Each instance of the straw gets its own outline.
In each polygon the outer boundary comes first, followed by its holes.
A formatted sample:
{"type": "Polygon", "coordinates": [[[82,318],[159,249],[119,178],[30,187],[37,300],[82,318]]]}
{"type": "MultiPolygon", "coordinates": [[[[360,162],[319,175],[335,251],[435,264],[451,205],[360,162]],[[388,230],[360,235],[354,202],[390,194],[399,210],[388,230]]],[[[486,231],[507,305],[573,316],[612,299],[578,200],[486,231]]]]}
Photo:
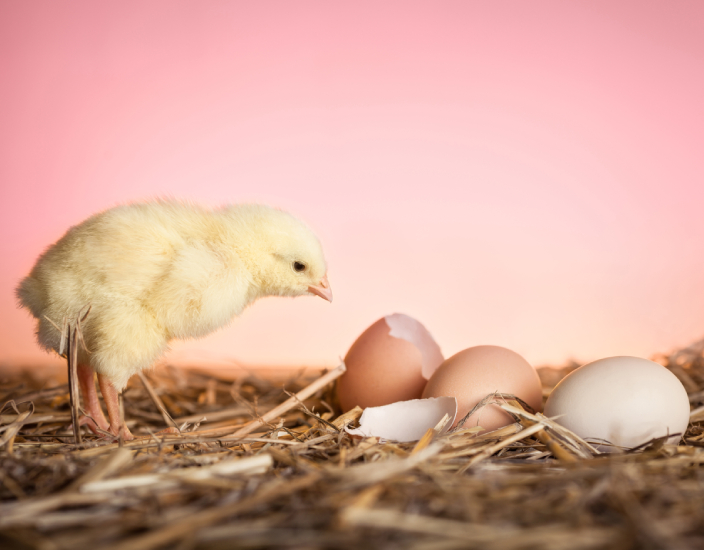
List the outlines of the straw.
{"type": "MultiPolygon", "coordinates": [[[[696,549],[704,546],[704,485],[700,483],[704,455],[704,345],[704,340],[657,359],[688,385],[693,420],[679,445],[670,445],[661,437],[634,449],[604,453],[543,414],[530,410],[512,395],[493,393],[481,401],[496,404],[513,417],[513,423],[488,433],[477,427],[446,431],[446,418],[417,441],[404,443],[349,436],[344,427],[356,425],[363,410],[333,410],[335,380],[344,372],[344,365],[327,372],[277,374],[246,372],[233,382],[212,374],[168,367],[154,369],[141,380],[135,377],[122,394],[124,417],[136,440],[119,442],[99,437],[83,427],[74,430],[69,385],[37,379],[37,371],[0,377],[0,501],[0,547],[49,549],[92,548],[123,550],[250,548],[372,549],[401,548],[413,550],[476,549],[696,549]],[[181,433],[159,433],[168,422],[163,410],[172,412],[181,433]]],[[[544,372],[545,394],[574,364],[544,372]]],[[[73,353],[81,343],[73,331],[67,343],[73,353]]]]}

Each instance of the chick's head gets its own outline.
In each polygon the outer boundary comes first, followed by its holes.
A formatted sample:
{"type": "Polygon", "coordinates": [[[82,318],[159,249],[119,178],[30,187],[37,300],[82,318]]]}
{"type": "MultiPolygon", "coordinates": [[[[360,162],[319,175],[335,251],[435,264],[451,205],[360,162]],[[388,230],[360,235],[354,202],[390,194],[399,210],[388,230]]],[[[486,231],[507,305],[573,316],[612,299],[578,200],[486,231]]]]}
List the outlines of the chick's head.
{"type": "Polygon", "coordinates": [[[321,245],[317,237],[307,225],[290,214],[273,208],[252,206],[257,215],[251,224],[256,251],[256,265],[250,266],[251,271],[256,274],[261,293],[267,295],[290,296],[299,296],[309,294],[317,295],[332,302],[332,292],[327,277],[327,266],[321,245]]]}

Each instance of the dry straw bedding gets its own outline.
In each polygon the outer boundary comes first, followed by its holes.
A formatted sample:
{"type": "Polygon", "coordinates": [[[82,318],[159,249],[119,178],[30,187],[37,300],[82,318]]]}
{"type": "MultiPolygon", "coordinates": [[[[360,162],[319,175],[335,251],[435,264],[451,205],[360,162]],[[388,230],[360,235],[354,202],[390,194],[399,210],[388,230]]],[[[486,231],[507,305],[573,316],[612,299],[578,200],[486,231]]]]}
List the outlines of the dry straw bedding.
{"type": "MultiPolygon", "coordinates": [[[[490,397],[515,416],[516,424],[486,435],[461,429],[443,436],[431,429],[420,442],[403,444],[350,437],[343,428],[359,419],[359,409],[340,416],[335,409],[332,387],[343,366],[315,379],[300,373],[286,380],[249,375],[231,381],[198,372],[164,368],[133,381],[123,396],[128,425],[139,438],[130,442],[113,441],[86,433],[78,445],[72,432],[68,385],[35,389],[29,376],[19,375],[0,381],[0,498],[0,548],[80,549],[87,548],[136,550],[158,548],[319,548],[480,549],[704,548],[704,421],[704,344],[704,340],[660,360],[682,380],[692,401],[692,422],[680,447],[656,441],[640,449],[603,455],[541,415],[524,410],[510,395],[490,397]]],[[[542,370],[546,392],[565,372],[542,370]]]]}

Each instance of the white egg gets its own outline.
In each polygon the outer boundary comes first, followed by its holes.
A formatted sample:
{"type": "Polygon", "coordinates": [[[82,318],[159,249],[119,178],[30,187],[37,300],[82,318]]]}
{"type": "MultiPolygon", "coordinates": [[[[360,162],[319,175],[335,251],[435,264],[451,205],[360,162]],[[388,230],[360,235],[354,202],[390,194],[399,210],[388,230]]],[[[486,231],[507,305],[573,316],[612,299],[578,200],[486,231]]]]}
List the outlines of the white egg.
{"type": "MultiPolygon", "coordinates": [[[[660,364],[638,357],[621,356],[597,360],[575,370],[558,383],[546,402],[544,414],[549,417],[560,416],[555,420],[587,441],[608,442],[619,447],[633,448],[647,442],[651,439],[677,433],[667,442],[675,445],[687,429],[690,411],[688,396],[682,384],[674,374],[660,364]]],[[[598,449],[605,451],[611,448],[601,445],[598,449]]]]}

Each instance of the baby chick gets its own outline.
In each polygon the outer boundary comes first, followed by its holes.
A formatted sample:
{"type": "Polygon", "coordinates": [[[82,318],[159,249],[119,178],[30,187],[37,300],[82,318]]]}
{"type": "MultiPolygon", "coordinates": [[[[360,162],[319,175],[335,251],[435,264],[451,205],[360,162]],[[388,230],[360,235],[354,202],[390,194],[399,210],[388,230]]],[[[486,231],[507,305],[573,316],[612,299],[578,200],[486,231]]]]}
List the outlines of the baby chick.
{"type": "Polygon", "coordinates": [[[61,333],[57,328],[65,318],[73,320],[90,304],[90,314],[80,326],[87,349],[78,348],[78,371],[87,417],[81,421],[97,432],[94,422],[101,429],[128,439],[134,438],[125,425],[121,427],[118,396],[132,375],[151,365],[166,350],[169,340],[202,337],[225,325],[258,298],[266,296],[296,296],[314,294],[332,302],[332,294],[326,273],[326,264],[320,242],[306,225],[288,213],[262,205],[236,205],[214,210],[175,201],[160,201],[119,206],[100,213],[69,229],[64,236],[41,255],[28,277],[22,280],[16,291],[19,301],[37,320],[37,339],[45,349],[60,351],[61,333]],[[94,370],[108,411],[109,425],[102,413],[95,388],[94,370]]]}

